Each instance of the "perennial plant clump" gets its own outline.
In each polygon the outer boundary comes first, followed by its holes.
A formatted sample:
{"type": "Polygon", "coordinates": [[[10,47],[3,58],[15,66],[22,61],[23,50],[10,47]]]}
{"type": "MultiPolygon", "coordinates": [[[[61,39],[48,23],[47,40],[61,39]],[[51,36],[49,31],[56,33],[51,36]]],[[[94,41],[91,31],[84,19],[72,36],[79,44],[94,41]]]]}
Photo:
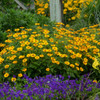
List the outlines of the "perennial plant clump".
{"type": "Polygon", "coordinates": [[[56,27],[53,27],[54,31],[50,33],[50,30],[46,28],[49,25],[44,25],[44,27],[40,27],[40,23],[36,23],[36,28],[32,29],[26,29],[23,27],[17,28],[13,34],[11,30],[7,29],[8,35],[7,34],[8,39],[6,41],[5,39],[5,44],[0,43],[2,44],[0,46],[4,47],[0,53],[0,71],[1,69],[0,75],[2,76],[1,78],[2,82],[4,80],[8,80],[15,81],[17,80],[13,77],[22,77],[24,73],[31,77],[47,75],[48,74],[54,74],[52,75],[60,74],[65,76],[66,77],[69,75],[73,77],[80,77],[80,75],[89,72],[93,69],[92,64],[95,59],[95,56],[100,52],[99,50],[100,40],[99,42],[100,35],[100,31],[99,24],[92,26],[88,28],[86,27],[79,30],[75,31],[72,29],[68,29],[61,27],[62,23],[56,23],[56,27]]]}

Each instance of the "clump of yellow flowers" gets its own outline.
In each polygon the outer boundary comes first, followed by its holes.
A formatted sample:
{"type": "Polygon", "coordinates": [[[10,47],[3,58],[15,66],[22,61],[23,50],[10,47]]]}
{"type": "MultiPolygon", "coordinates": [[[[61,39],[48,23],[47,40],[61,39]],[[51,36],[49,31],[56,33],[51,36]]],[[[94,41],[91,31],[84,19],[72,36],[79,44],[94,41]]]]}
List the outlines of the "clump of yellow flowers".
{"type": "Polygon", "coordinates": [[[6,41],[5,39],[5,44],[0,43],[1,44],[3,48],[0,53],[0,63],[1,77],[5,79],[9,79],[13,82],[17,80],[17,76],[18,77],[21,78],[25,73],[31,76],[45,75],[46,73],[50,74],[57,74],[61,72],[63,72],[60,74],[66,75],[70,73],[77,74],[81,73],[87,70],[92,68],[92,63],[90,63],[94,61],[93,66],[96,70],[96,65],[98,65],[98,63],[96,59],[95,60],[95,56],[97,56],[100,51],[100,41],[98,40],[100,37],[100,31],[99,24],[94,25],[89,27],[90,28],[85,27],[81,29],[76,31],[72,29],[65,29],[70,26],[68,25],[64,28],[60,26],[64,23],[56,23],[54,27],[51,28],[55,31],[51,32],[48,28],[46,24],[42,27],[41,28],[40,23],[35,23],[36,27],[35,29],[27,29],[23,27],[14,30],[14,33],[10,30],[7,31],[8,36],[7,34],[8,39],[6,41]],[[16,77],[13,77],[14,74],[16,77]]]}
{"type": "MultiPolygon", "coordinates": [[[[84,6],[85,8],[92,2],[94,1],[92,0],[62,0],[63,8],[63,14],[67,16],[68,18],[67,17],[68,21],[74,20],[78,18],[80,18],[81,11],[84,6]]],[[[50,8],[49,3],[50,0],[35,0],[35,4],[36,10],[34,11],[38,14],[41,14],[45,16],[50,16],[50,10],[49,6],[50,8]]],[[[88,15],[85,15],[83,16],[88,17],[88,15]]]]}

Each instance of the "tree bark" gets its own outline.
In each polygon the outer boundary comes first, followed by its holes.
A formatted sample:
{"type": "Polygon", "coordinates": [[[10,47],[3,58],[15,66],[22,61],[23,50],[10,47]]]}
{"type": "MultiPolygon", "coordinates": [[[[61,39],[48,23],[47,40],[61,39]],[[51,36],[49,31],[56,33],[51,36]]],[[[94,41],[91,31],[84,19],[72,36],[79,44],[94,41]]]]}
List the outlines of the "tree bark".
{"type": "Polygon", "coordinates": [[[32,9],[30,10],[35,9],[34,0],[31,0],[31,1],[30,9],[32,9]]]}
{"type": "Polygon", "coordinates": [[[50,0],[50,17],[51,21],[55,21],[54,20],[57,22],[62,22],[62,0],[50,0]]]}
{"type": "Polygon", "coordinates": [[[25,10],[29,10],[28,9],[26,6],[25,7],[23,3],[18,0],[14,0],[19,6],[25,10]]]}

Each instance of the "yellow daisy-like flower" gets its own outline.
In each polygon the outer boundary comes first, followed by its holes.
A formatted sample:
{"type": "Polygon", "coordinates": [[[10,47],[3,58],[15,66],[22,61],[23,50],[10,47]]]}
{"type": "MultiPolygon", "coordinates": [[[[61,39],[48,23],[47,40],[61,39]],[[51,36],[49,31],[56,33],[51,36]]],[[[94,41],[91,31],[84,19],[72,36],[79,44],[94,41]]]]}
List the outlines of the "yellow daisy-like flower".
{"type": "Polygon", "coordinates": [[[74,64],[77,66],[79,66],[79,64],[77,63],[74,64]]]}
{"type": "Polygon", "coordinates": [[[85,70],[81,67],[80,66],[80,71],[84,71],[85,70]]]}
{"type": "Polygon", "coordinates": [[[26,49],[31,49],[31,47],[30,46],[26,46],[26,49]]]}
{"type": "Polygon", "coordinates": [[[13,31],[19,31],[21,29],[16,29],[13,31]]]}
{"type": "Polygon", "coordinates": [[[79,67],[76,67],[77,70],[79,70],[79,67]]]}
{"type": "Polygon", "coordinates": [[[20,74],[19,72],[18,77],[22,77],[23,76],[21,72],[20,74]]]}
{"type": "Polygon", "coordinates": [[[17,47],[17,51],[22,51],[22,47],[19,47],[18,49],[17,47]]]}
{"type": "Polygon", "coordinates": [[[15,82],[16,80],[15,76],[14,78],[13,76],[11,79],[12,82],[15,82]]]}
{"type": "Polygon", "coordinates": [[[21,70],[25,72],[26,70],[27,72],[27,68],[25,68],[21,70]]]}
{"type": "Polygon", "coordinates": [[[76,66],[74,64],[70,64],[70,67],[74,68],[76,66]]]}
{"type": "Polygon", "coordinates": [[[32,52],[31,57],[35,57],[37,55],[33,53],[32,52]]]}
{"type": "Polygon", "coordinates": [[[42,54],[38,56],[43,57],[45,56],[42,54]]]}
{"type": "Polygon", "coordinates": [[[37,61],[40,57],[39,56],[35,56],[35,58],[37,61]]]}
{"type": "Polygon", "coordinates": [[[97,83],[97,80],[93,80],[94,83],[97,83]]]}
{"type": "Polygon", "coordinates": [[[18,62],[16,61],[11,62],[14,64],[15,64],[18,62]]]}
{"type": "Polygon", "coordinates": [[[24,55],[20,55],[19,58],[20,59],[24,58],[25,56],[24,55]]]}
{"type": "Polygon", "coordinates": [[[46,71],[50,71],[50,68],[46,68],[46,71]]]}
{"type": "Polygon", "coordinates": [[[4,60],[4,59],[0,57],[0,65],[4,60]]]}
{"type": "Polygon", "coordinates": [[[69,65],[71,63],[68,61],[63,62],[67,65],[69,65]]]}
{"type": "Polygon", "coordinates": [[[4,76],[5,78],[9,76],[9,73],[5,73],[4,76]]]}
{"type": "Polygon", "coordinates": [[[5,65],[5,67],[4,65],[5,69],[9,68],[9,65],[5,65]]]}
{"type": "Polygon", "coordinates": [[[22,61],[23,63],[27,62],[27,59],[25,57],[22,61]]]}

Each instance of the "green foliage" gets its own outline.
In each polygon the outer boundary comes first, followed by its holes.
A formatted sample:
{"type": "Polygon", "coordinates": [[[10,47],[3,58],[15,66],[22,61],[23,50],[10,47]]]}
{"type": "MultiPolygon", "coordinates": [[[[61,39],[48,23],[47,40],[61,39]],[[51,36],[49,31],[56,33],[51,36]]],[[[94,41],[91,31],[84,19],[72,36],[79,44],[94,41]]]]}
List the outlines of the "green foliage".
{"type": "Polygon", "coordinates": [[[93,25],[98,24],[100,23],[100,0],[92,0],[94,1],[89,3],[91,4],[87,4],[87,7],[84,7],[84,4],[81,10],[80,18],[75,20],[75,22],[73,22],[72,28],[76,30],[77,30],[84,27],[89,27],[89,25],[93,25]]]}
{"type": "Polygon", "coordinates": [[[15,8],[17,7],[17,5],[14,0],[0,0],[0,10],[4,12],[5,12],[6,9],[15,8]]]}
{"type": "Polygon", "coordinates": [[[0,21],[1,26],[1,30],[4,31],[8,29],[14,30],[12,29],[20,27],[22,26],[24,27],[28,27],[27,28],[32,26],[32,24],[33,26],[35,21],[33,20],[35,20],[33,15],[29,12],[24,11],[22,10],[23,11],[20,10],[8,9],[6,13],[6,14],[1,12],[0,21]]]}

